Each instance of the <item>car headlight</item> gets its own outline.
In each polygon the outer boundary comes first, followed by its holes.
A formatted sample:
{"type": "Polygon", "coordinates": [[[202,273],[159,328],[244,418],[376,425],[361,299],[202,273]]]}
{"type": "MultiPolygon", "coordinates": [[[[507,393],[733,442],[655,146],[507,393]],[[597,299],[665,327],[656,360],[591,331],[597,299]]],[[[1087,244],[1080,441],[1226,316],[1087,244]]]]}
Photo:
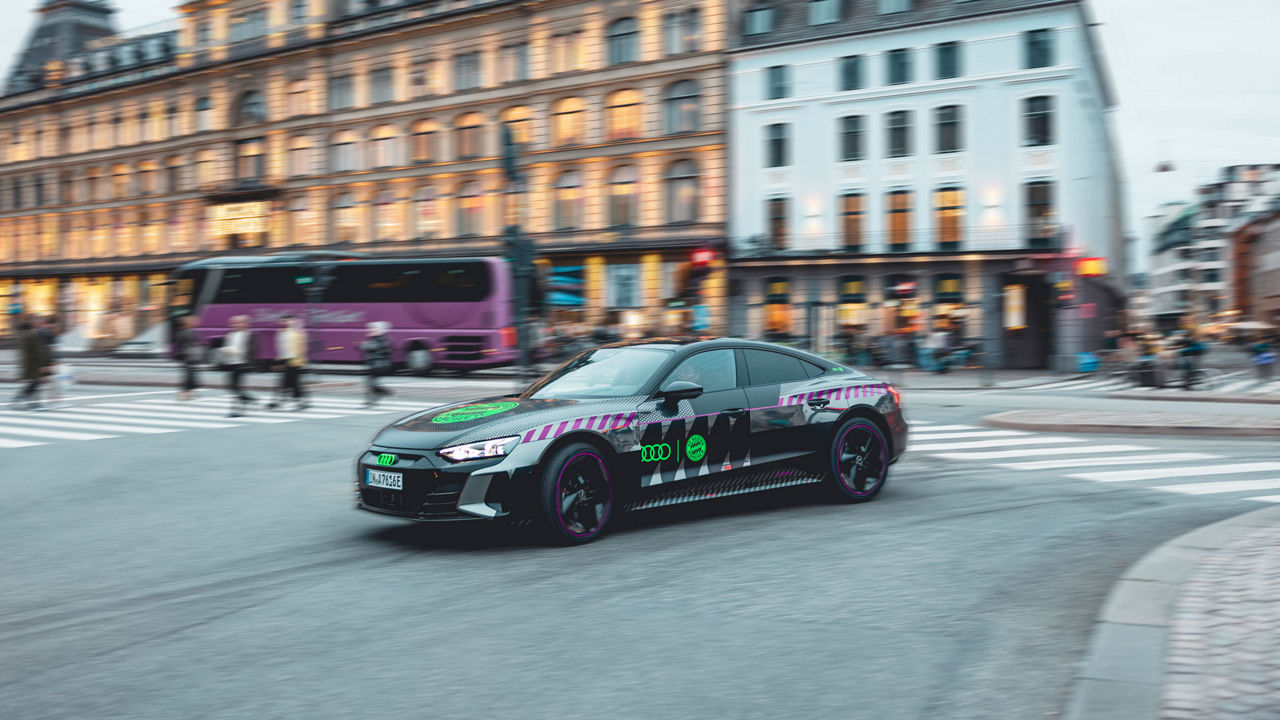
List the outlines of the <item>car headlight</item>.
{"type": "Polygon", "coordinates": [[[437,454],[446,459],[455,462],[486,458],[499,457],[507,454],[519,443],[520,435],[482,441],[440,449],[437,454]]]}

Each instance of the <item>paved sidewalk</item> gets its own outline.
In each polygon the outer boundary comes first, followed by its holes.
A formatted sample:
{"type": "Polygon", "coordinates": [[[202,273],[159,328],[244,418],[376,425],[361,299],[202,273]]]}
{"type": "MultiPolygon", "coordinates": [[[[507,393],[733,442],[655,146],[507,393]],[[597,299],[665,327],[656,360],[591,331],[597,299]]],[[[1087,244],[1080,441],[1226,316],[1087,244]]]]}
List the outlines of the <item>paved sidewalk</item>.
{"type": "Polygon", "coordinates": [[[1077,675],[1064,717],[1068,720],[1270,720],[1280,719],[1280,506],[1252,512],[1209,525],[1165,543],[1129,569],[1114,586],[1097,621],[1087,657],[1077,675]]]}
{"type": "Polygon", "coordinates": [[[1097,433],[1156,434],[1243,437],[1280,437],[1280,412],[1273,417],[1255,415],[1194,415],[1172,412],[1114,412],[1087,410],[1014,410],[984,417],[984,424],[1003,428],[1039,431],[1097,433]]]}

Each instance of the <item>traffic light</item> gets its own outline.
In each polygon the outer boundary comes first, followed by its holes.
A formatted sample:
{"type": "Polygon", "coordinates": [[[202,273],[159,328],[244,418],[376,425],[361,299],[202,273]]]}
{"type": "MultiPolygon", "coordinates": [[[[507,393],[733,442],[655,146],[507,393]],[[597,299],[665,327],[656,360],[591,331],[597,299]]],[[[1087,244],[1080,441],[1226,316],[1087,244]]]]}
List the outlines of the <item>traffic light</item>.
{"type": "Polygon", "coordinates": [[[681,289],[680,296],[696,304],[696,299],[700,296],[702,283],[713,272],[712,263],[716,257],[713,250],[701,249],[693,252],[689,263],[682,274],[680,285],[681,289]]]}

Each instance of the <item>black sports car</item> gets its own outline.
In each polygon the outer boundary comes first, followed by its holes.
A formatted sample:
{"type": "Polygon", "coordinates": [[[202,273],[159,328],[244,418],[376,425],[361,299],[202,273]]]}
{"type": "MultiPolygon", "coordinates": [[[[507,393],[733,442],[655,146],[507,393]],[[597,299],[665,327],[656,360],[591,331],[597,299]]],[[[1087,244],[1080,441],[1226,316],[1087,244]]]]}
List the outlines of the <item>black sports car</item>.
{"type": "Polygon", "coordinates": [[[595,539],[615,513],[812,483],[827,482],[836,497],[855,502],[870,500],[884,487],[889,467],[904,452],[908,431],[898,392],[888,384],[846,366],[790,348],[746,340],[674,338],[611,344],[583,352],[517,395],[492,397],[416,413],[385,427],[358,461],[356,504],[361,509],[416,520],[534,520],[568,543],[595,539]]]}

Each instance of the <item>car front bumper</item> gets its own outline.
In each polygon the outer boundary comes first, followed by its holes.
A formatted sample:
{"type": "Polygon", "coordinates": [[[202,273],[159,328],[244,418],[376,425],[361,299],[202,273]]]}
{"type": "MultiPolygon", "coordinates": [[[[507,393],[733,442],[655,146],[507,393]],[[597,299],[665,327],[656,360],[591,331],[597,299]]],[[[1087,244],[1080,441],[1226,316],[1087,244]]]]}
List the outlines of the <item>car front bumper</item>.
{"type": "Polygon", "coordinates": [[[517,492],[514,476],[520,477],[528,473],[494,467],[504,464],[505,457],[459,463],[450,463],[437,457],[433,451],[381,447],[375,445],[362,454],[357,463],[355,477],[355,508],[385,515],[425,522],[451,522],[471,520],[495,520],[528,511],[529,492],[517,492]],[[397,490],[368,486],[368,470],[399,472],[403,475],[402,489],[397,490]],[[381,454],[394,454],[397,460],[389,465],[376,462],[381,454]]]}

